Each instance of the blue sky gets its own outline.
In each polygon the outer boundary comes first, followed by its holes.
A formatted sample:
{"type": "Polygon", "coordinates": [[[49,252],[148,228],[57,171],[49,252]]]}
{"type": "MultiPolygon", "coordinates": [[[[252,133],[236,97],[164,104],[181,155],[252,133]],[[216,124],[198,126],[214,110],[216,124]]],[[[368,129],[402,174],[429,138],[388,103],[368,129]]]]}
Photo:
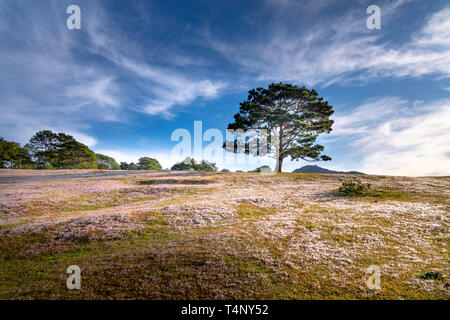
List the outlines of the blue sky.
{"type": "MultiPolygon", "coordinates": [[[[333,133],[319,138],[334,161],[318,164],[327,168],[393,175],[450,175],[450,4],[446,1],[395,0],[389,1],[295,0],[219,1],[57,0],[1,0],[0,9],[0,136],[25,144],[35,131],[46,129],[70,133],[96,151],[113,156],[119,161],[135,161],[142,156],[157,157],[165,168],[180,160],[170,154],[176,143],[170,140],[172,132],[181,127],[193,132],[194,121],[202,121],[204,131],[214,127],[224,132],[250,89],[282,81],[314,88],[335,108],[333,133]],[[373,3],[381,7],[381,30],[366,29],[367,7],[373,3]],[[68,30],[66,8],[74,3],[81,8],[81,30],[68,30]]],[[[247,170],[255,168],[255,163],[226,163],[218,161],[219,167],[247,170]]],[[[285,161],[284,171],[290,171],[306,163],[285,161]]],[[[275,164],[267,159],[260,159],[259,164],[275,164]]]]}

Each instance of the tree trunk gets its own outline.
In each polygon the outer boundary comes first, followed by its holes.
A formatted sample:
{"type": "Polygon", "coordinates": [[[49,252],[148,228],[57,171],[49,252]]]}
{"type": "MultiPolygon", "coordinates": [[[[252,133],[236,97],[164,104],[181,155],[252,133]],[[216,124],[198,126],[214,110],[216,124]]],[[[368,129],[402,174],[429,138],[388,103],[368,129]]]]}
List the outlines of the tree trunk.
{"type": "Polygon", "coordinates": [[[275,171],[281,173],[282,171],[283,158],[277,158],[277,161],[275,171]]]}
{"type": "Polygon", "coordinates": [[[282,156],[283,148],[283,128],[284,127],[280,126],[280,130],[279,139],[278,144],[279,142],[278,148],[277,161],[277,165],[276,172],[282,173],[282,166],[283,160],[282,156]]]}

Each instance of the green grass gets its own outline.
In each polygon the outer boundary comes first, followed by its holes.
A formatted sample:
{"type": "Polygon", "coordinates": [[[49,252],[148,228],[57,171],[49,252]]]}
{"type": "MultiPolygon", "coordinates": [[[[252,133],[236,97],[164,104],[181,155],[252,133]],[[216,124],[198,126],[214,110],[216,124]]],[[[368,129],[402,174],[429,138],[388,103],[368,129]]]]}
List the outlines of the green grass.
{"type": "Polygon", "coordinates": [[[3,230],[12,228],[29,223],[29,221],[27,220],[23,220],[18,222],[6,224],[0,225],[0,230],[3,230]]]}
{"type": "MultiPolygon", "coordinates": [[[[57,224],[38,232],[0,238],[0,299],[130,299],[134,298],[151,299],[390,299],[448,299],[449,295],[442,289],[448,276],[444,272],[449,260],[448,249],[449,242],[445,228],[429,232],[431,247],[413,247],[419,262],[410,262],[403,258],[404,241],[401,237],[408,232],[391,237],[390,230],[400,222],[370,215],[352,213],[351,209],[338,209],[327,203],[314,200],[303,203],[285,194],[280,197],[294,206],[279,211],[293,210],[293,226],[285,233],[279,232],[286,224],[284,215],[275,215],[279,210],[249,202],[241,202],[234,207],[238,216],[224,225],[199,228],[177,228],[168,223],[170,215],[163,210],[166,205],[193,203],[202,195],[227,192],[227,186],[208,188],[197,186],[176,189],[160,202],[146,212],[133,213],[134,217],[145,225],[141,230],[123,232],[120,239],[71,243],[56,243],[51,239],[57,232],[57,224]],[[365,268],[373,264],[382,266],[382,290],[378,292],[370,291],[365,285],[365,268]],[[66,270],[69,265],[80,265],[82,272],[82,291],[69,291],[66,287],[66,270]],[[343,265],[335,255],[321,255],[320,250],[331,251],[347,248],[351,262],[343,265]],[[364,250],[362,235],[380,235],[381,242],[373,244],[375,248],[364,250]],[[425,280],[420,277],[437,269],[444,278],[425,280]],[[314,246],[317,239],[319,261],[312,260],[313,254],[307,250],[309,245],[314,246]],[[408,265],[386,272],[383,266],[408,265]],[[264,230],[265,222],[272,224],[264,230]]],[[[370,195],[347,198],[356,201],[420,201],[428,203],[446,203],[445,194],[407,192],[396,186],[373,191],[370,195]]],[[[219,178],[239,183],[247,179],[260,187],[273,181],[280,183],[289,177],[289,184],[297,180],[300,189],[304,180],[318,178],[336,184],[336,176],[308,174],[285,174],[270,176],[242,173],[244,174],[221,174],[219,178]]],[[[71,199],[74,203],[67,203],[65,209],[84,210],[113,206],[138,199],[120,199],[120,194],[106,193],[71,199]]],[[[14,228],[18,223],[1,225],[1,229],[14,228]]]]}
{"type": "Polygon", "coordinates": [[[271,214],[277,211],[273,208],[265,208],[252,203],[244,202],[240,202],[235,208],[237,213],[240,217],[247,218],[257,218],[267,214],[271,214]]]}

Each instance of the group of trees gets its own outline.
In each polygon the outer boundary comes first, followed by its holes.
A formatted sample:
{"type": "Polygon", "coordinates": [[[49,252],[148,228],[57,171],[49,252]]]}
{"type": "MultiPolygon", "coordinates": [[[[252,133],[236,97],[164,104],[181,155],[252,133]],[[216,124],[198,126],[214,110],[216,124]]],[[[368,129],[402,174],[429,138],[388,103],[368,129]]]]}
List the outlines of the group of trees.
{"type": "Polygon", "coordinates": [[[72,136],[62,133],[54,133],[49,130],[45,130],[36,133],[24,147],[28,152],[34,164],[37,169],[96,169],[98,166],[96,154],[85,145],[75,140],[72,136]]]}
{"type": "Polygon", "coordinates": [[[147,157],[141,157],[136,165],[134,162],[129,163],[123,162],[120,163],[120,169],[123,170],[161,170],[162,168],[161,164],[156,159],[147,157]]]}
{"type": "Polygon", "coordinates": [[[0,137],[0,168],[23,169],[88,169],[97,168],[97,158],[94,152],[85,145],[75,140],[72,136],[61,133],[56,134],[48,130],[37,132],[23,148],[19,143],[7,141],[0,137]]]}
{"type": "Polygon", "coordinates": [[[196,162],[194,158],[187,157],[184,161],[176,163],[176,164],[172,166],[171,170],[178,171],[212,171],[214,172],[218,170],[216,164],[205,160],[203,160],[199,163],[196,162]]]}
{"type": "Polygon", "coordinates": [[[0,168],[21,169],[80,169],[129,170],[133,169],[140,170],[161,170],[162,168],[159,162],[155,159],[147,157],[140,158],[137,165],[132,163],[129,165],[125,163],[118,164],[114,158],[101,154],[95,153],[85,145],[75,140],[72,136],[62,133],[54,133],[49,130],[45,130],[36,133],[25,146],[21,147],[19,143],[7,141],[0,137],[0,168]]]}

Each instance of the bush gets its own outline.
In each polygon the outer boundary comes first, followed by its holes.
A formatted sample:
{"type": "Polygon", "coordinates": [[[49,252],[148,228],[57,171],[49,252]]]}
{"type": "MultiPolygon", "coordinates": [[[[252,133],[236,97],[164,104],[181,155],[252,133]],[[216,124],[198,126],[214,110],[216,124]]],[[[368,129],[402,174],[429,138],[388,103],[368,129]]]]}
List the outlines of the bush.
{"type": "Polygon", "coordinates": [[[340,186],[338,190],[338,194],[345,196],[365,196],[370,195],[372,191],[371,186],[370,184],[364,184],[360,182],[362,181],[357,181],[355,182],[343,182],[341,186],[340,186]]]}
{"type": "Polygon", "coordinates": [[[162,167],[160,163],[156,159],[147,157],[143,157],[139,159],[138,166],[139,170],[153,170],[158,171],[162,169],[162,167]]]}
{"type": "Polygon", "coordinates": [[[187,157],[184,161],[174,164],[171,169],[173,171],[217,171],[217,167],[215,163],[212,163],[203,159],[201,163],[197,163],[193,158],[187,157]]]}
{"type": "Polygon", "coordinates": [[[419,278],[426,280],[444,280],[444,276],[438,272],[434,271],[430,271],[428,272],[424,272],[420,273],[419,278]]]}

